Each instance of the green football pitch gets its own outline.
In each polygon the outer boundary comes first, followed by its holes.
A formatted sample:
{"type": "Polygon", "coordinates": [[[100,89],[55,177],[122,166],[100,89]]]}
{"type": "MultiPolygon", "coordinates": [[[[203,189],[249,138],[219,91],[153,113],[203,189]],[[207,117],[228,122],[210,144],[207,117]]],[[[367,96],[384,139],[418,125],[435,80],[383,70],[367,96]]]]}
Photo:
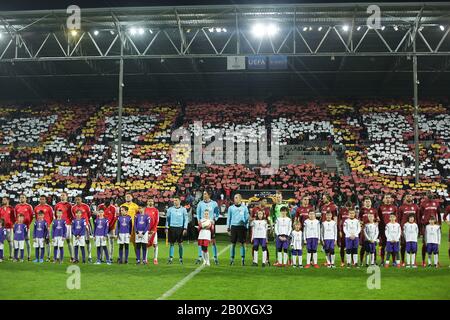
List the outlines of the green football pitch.
{"type": "MultiPolygon", "coordinates": [[[[151,264],[147,266],[133,264],[135,254],[130,254],[130,265],[107,265],[77,264],[80,268],[80,289],[68,289],[67,282],[71,283],[67,269],[71,265],[67,262],[61,265],[52,263],[36,264],[31,262],[17,263],[6,261],[0,264],[0,300],[13,299],[35,299],[39,300],[56,299],[130,299],[134,300],[165,299],[301,299],[450,299],[450,272],[448,254],[448,226],[443,226],[442,244],[440,248],[440,269],[419,267],[415,269],[380,268],[380,288],[369,289],[367,283],[373,283],[374,274],[368,274],[366,268],[352,269],[341,268],[329,269],[322,267],[318,269],[303,269],[251,266],[251,246],[247,246],[246,266],[237,265],[229,266],[229,256],[228,243],[225,237],[220,239],[218,243],[220,265],[201,268],[194,264],[197,253],[196,243],[184,243],[185,250],[184,265],[179,265],[177,257],[178,251],[176,246],[174,264],[167,265],[168,248],[161,240],[159,252],[159,265],[155,266],[151,264]]],[[[275,254],[272,242],[269,247],[272,262],[275,254]]],[[[324,255],[320,251],[319,256],[320,263],[324,262],[324,255]]],[[[153,257],[153,250],[149,249],[149,259],[153,257]]],[[[338,254],[336,255],[337,264],[341,262],[338,254]]],[[[116,257],[118,251],[116,246],[115,251],[116,257]]],[[[67,248],[65,252],[66,258],[68,254],[67,248]]]]}

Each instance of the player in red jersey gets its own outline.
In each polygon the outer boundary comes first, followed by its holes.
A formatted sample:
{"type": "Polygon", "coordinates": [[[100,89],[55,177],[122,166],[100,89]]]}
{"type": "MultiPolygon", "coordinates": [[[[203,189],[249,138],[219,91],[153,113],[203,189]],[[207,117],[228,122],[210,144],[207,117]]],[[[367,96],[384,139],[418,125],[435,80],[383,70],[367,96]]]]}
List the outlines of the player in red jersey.
{"type": "MultiPolygon", "coordinates": [[[[365,224],[369,223],[369,221],[368,217],[369,213],[374,215],[374,217],[378,217],[377,211],[376,209],[372,207],[372,201],[369,197],[365,197],[363,200],[363,205],[360,209],[359,215],[358,218],[360,220],[361,224],[361,230],[363,230],[365,224]]],[[[365,248],[365,239],[364,232],[361,232],[359,238],[360,236],[360,247],[361,245],[360,254],[360,260],[361,264],[362,264],[364,260],[365,248]]],[[[375,255],[375,264],[376,262],[376,253],[375,255]]]]}
{"type": "Polygon", "coordinates": [[[390,222],[390,218],[391,214],[395,215],[398,222],[397,211],[397,207],[393,203],[393,199],[390,194],[384,194],[382,202],[378,209],[379,227],[380,249],[380,253],[382,262],[386,261],[385,260],[386,237],[385,232],[386,225],[390,222]]]}
{"type": "Polygon", "coordinates": [[[14,209],[11,205],[10,207],[10,202],[9,197],[5,196],[2,199],[2,205],[0,208],[0,219],[4,220],[3,226],[6,230],[6,240],[8,241],[9,247],[9,260],[13,260],[13,227],[15,222],[14,209]]]}
{"type": "Polygon", "coordinates": [[[154,206],[154,200],[152,199],[148,199],[146,208],[144,209],[144,213],[150,217],[149,234],[149,236],[147,248],[151,246],[153,246],[154,252],[154,257],[153,261],[154,265],[158,265],[158,240],[157,229],[159,222],[159,213],[158,209],[154,206]]]}
{"type": "Polygon", "coordinates": [[[104,216],[108,221],[109,230],[108,231],[108,245],[109,257],[111,257],[111,262],[113,257],[114,249],[114,238],[116,237],[115,232],[115,225],[117,220],[118,214],[117,215],[118,209],[118,208],[112,204],[110,199],[106,199],[103,203],[98,206],[97,210],[103,210],[104,212],[104,216]]]}
{"type": "MultiPolygon", "coordinates": [[[[48,226],[51,226],[54,218],[54,213],[53,208],[49,205],[47,204],[47,200],[46,196],[42,195],[39,199],[39,203],[34,209],[35,217],[37,220],[38,212],[42,211],[44,214],[44,219],[47,223],[48,226]]],[[[47,261],[50,261],[51,252],[50,247],[50,238],[45,239],[45,245],[47,252],[47,261]]]]}
{"type": "Polygon", "coordinates": [[[75,196],[75,203],[72,207],[72,214],[74,217],[76,213],[79,209],[80,210],[82,214],[82,218],[84,218],[86,222],[89,231],[87,235],[86,236],[86,241],[88,253],[88,262],[90,263],[92,262],[91,247],[90,235],[92,230],[91,223],[91,212],[90,207],[86,204],[82,202],[82,200],[81,196],[77,196],[76,198],[75,196]]]}
{"type": "MultiPolygon", "coordinates": [[[[405,223],[407,223],[410,215],[413,214],[415,217],[415,221],[419,221],[419,207],[414,203],[412,194],[408,191],[405,196],[403,204],[399,207],[398,212],[398,220],[400,223],[402,230],[405,223]]],[[[405,238],[402,232],[401,241],[401,260],[402,266],[405,266],[405,261],[406,243],[405,238]]]]}
{"type": "Polygon", "coordinates": [[[338,244],[340,248],[341,266],[342,267],[346,266],[345,265],[345,237],[343,228],[345,220],[349,219],[349,210],[353,208],[352,202],[348,201],[347,201],[344,206],[344,207],[339,210],[338,217],[338,244]]]}
{"type": "Polygon", "coordinates": [[[314,207],[309,203],[309,196],[305,195],[306,196],[303,196],[301,200],[301,204],[297,209],[295,216],[295,221],[299,221],[303,227],[303,225],[304,221],[309,218],[309,213],[310,211],[314,211],[314,207]]]}
{"type": "Polygon", "coordinates": [[[59,202],[55,205],[54,210],[55,213],[60,210],[62,213],[62,219],[66,221],[66,240],[70,256],[70,260],[72,263],[74,259],[73,254],[73,250],[71,241],[72,237],[72,222],[73,218],[72,211],[72,205],[68,200],[68,195],[65,191],[60,194],[60,202],[59,202]]]}
{"type": "Polygon", "coordinates": [[[25,239],[25,241],[27,249],[27,257],[28,261],[31,261],[30,254],[31,249],[30,244],[30,226],[33,220],[34,212],[33,214],[33,209],[31,205],[27,203],[27,199],[25,195],[21,194],[19,197],[19,202],[20,203],[15,206],[15,218],[16,222],[19,215],[23,215],[23,222],[27,227],[28,232],[27,233],[25,239]]]}
{"type": "MultiPolygon", "coordinates": [[[[439,203],[431,192],[429,192],[426,199],[422,203],[420,207],[420,232],[422,236],[425,234],[425,229],[429,222],[430,216],[434,216],[439,225],[441,224],[441,216],[439,212],[440,207],[439,203]]],[[[425,258],[426,254],[426,244],[423,240],[422,249],[422,260],[423,266],[426,266],[426,262],[425,258]]]]}
{"type": "Polygon", "coordinates": [[[321,211],[321,222],[327,221],[326,220],[326,215],[327,211],[332,213],[332,217],[335,222],[337,222],[337,217],[338,209],[336,205],[330,200],[332,200],[330,195],[326,194],[324,194],[320,211],[321,211]]]}

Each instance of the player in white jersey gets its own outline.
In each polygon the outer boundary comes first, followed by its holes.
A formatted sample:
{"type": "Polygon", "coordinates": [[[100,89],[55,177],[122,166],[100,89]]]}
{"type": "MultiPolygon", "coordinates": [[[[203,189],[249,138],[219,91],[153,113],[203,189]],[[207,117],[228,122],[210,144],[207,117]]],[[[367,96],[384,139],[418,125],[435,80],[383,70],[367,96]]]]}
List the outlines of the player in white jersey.
{"type": "Polygon", "coordinates": [[[293,263],[293,267],[296,268],[296,267],[303,268],[302,261],[302,253],[303,235],[301,229],[301,225],[299,221],[297,221],[294,225],[294,229],[291,234],[291,244],[293,263]],[[298,265],[297,262],[297,257],[298,259],[298,265]]]}
{"type": "Polygon", "coordinates": [[[320,237],[320,221],[316,219],[316,213],[313,211],[309,211],[309,218],[304,221],[304,228],[303,233],[304,237],[304,241],[307,247],[307,259],[306,263],[305,268],[310,268],[311,264],[311,257],[312,259],[314,268],[319,268],[319,265],[317,263],[317,250],[318,244],[320,237]]]}
{"type": "Polygon", "coordinates": [[[326,220],[322,224],[321,235],[321,239],[325,253],[326,253],[327,267],[330,268],[335,268],[334,261],[335,263],[335,250],[334,250],[337,240],[337,225],[336,221],[332,220],[333,217],[331,212],[329,210],[326,214],[326,220]]]}
{"type": "Polygon", "coordinates": [[[386,248],[387,256],[386,254],[385,268],[389,267],[390,254],[392,254],[393,260],[393,266],[399,267],[401,266],[400,261],[399,251],[401,234],[401,228],[400,224],[396,222],[396,217],[395,213],[390,213],[390,222],[386,224],[385,228],[386,242],[386,248]]]}
{"type": "Polygon", "coordinates": [[[376,247],[379,234],[379,230],[377,225],[374,220],[374,215],[369,212],[368,217],[369,222],[364,225],[364,232],[366,259],[366,266],[375,264],[375,259],[376,247]]]}
{"type": "Polygon", "coordinates": [[[358,267],[358,255],[359,235],[361,231],[361,226],[359,220],[355,218],[356,214],[355,209],[349,209],[349,218],[345,220],[343,228],[344,233],[345,237],[346,257],[347,261],[347,268],[351,268],[352,258],[353,256],[353,265],[358,267]]]}
{"type": "Polygon", "coordinates": [[[440,226],[436,222],[436,218],[432,215],[429,220],[429,224],[426,226],[425,233],[425,238],[424,238],[426,245],[426,250],[428,254],[428,267],[431,267],[431,257],[433,254],[434,260],[434,266],[438,269],[438,263],[439,247],[441,240],[441,230],[440,226]]]}
{"type": "Polygon", "coordinates": [[[417,268],[416,263],[416,256],[418,245],[419,228],[415,221],[415,215],[411,213],[408,217],[408,221],[403,225],[403,233],[405,241],[406,261],[406,268],[417,268]]]}
{"type": "Polygon", "coordinates": [[[288,262],[289,237],[292,231],[292,221],[288,216],[287,218],[288,211],[287,207],[282,207],[280,210],[280,217],[276,219],[275,228],[276,245],[277,253],[277,266],[286,266],[288,262]]]}
{"type": "Polygon", "coordinates": [[[253,242],[253,252],[254,250],[253,259],[253,266],[258,266],[258,257],[259,245],[262,249],[262,266],[265,267],[267,260],[267,239],[268,223],[265,217],[265,212],[261,210],[257,212],[257,218],[251,222],[253,242]]]}

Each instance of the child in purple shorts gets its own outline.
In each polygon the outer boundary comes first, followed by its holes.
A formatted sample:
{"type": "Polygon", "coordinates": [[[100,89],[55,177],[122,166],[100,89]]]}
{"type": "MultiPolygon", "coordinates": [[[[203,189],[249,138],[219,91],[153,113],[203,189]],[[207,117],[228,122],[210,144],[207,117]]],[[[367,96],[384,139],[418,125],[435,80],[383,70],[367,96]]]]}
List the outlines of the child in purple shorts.
{"type": "Polygon", "coordinates": [[[434,216],[430,216],[429,224],[426,227],[425,232],[425,236],[426,250],[428,254],[428,267],[431,267],[431,256],[435,257],[434,258],[434,267],[438,268],[439,264],[438,263],[439,247],[441,239],[441,233],[440,226],[436,223],[436,219],[434,216]]]}
{"type": "Polygon", "coordinates": [[[326,254],[327,266],[329,268],[335,268],[334,262],[335,260],[335,250],[334,250],[337,240],[337,224],[332,218],[332,214],[329,210],[326,213],[326,220],[322,224],[322,228],[321,237],[324,250],[326,254]]]}
{"type": "Polygon", "coordinates": [[[358,267],[358,255],[359,235],[361,231],[361,226],[359,220],[355,218],[356,214],[355,209],[349,209],[349,218],[345,220],[343,228],[345,236],[346,257],[347,263],[347,268],[350,268],[352,263],[352,257],[353,259],[353,265],[358,267]]]}
{"type": "Polygon", "coordinates": [[[390,213],[390,222],[386,224],[385,230],[386,240],[386,253],[387,251],[385,266],[388,269],[390,261],[390,257],[392,254],[393,262],[393,266],[399,267],[401,266],[399,256],[399,248],[401,233],[401,228],[400,224],[396,222],[396,217],[395,213],[390,213]]]}
{"type": "Polygon", "coordinates": [[[276,219],[275,228],[275,232],[277,255],[277,266],[286,266],[288,262],[288,258],[289,238],[292,231],[292,223],[291,218],[287,217],[288,211],[288,207],[282,207],[280,210],[280,217],[276,219]]]}
{"type": "Polygon", "coordinates": [[[314,211],[309,211],[309,218],[304,221],[304,232],[303,232],[306,245],[307,249],[307,259],[306,263],[305,268],[311,268],[311,256],[312,258],[314,268],[319,268],[317,261],[317,249],[320,236],[320,221],[316,219],[316,215],[314,211]]]}

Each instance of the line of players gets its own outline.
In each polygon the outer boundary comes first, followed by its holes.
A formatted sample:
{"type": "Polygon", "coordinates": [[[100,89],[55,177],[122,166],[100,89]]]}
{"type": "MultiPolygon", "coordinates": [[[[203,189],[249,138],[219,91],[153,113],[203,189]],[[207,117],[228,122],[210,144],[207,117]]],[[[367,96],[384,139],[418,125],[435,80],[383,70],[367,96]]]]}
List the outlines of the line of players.
{"type": "MultiPolygon", "coordinates": [[[[265,200],[258,206],[253,209],[248,225],[252,227],[252,234],[254,265],[258,264],[257,252],[260,245],[263,250],[263,266],[267,263],[266,229],[270,229],[276,242],[277,258],[275,265],[286,265],[291,263],[295,266],[298,258],[298,266],[302,266],[302,249],[305,244],[307,251],[306,267],[317,266],[317,244],[321,242],[327,258],[327,266],[331,268],[335,265],[335,246],[339,246],[342,266],[358,265],[359,260],[363,266],[366,254],[366,265],[375,264],[377,257],[376,244],[380,244],[381,263],[388,267],[391,255],[393,258],[393,264],[399,266],[415,267],[418,237],[423,236],[422,257],[422,266],[431,265],[431,256],[433,257],[434,265],[438,267],[438,256],[441,233],[440,227],[441,219],[439,203],[430,192],[419,206],[414,203],[412,195],[406,194],[403,204],[397,208],[393,203],[393,197],[389,194],[385,194],[379,208],[373,208],[371,198],[365,198],[358,214],[350,203],[339,210],[328,195],[324,195],[320,207],[320,212],[316,213],[315,208],[310,204],[307,195],[302,198],[300,206],[293,207],[290,211],[290,216],[286,213],[288,206],[282,200],[282,194],[277,192],[273,206],[268,207],[265,200]],[[429,254],[426,262],[426,253],[429,254]]],[[[450,216],[450,205],[444,211],[445,218],[450,216]]],[[[231,258],[233,264],[234,256],[232,251],[231,258]]],[[[241,232],[241,242],[244,236],[241,232]]],[[[232,243],[236,243],[232,236],[232,243]]],[[[446,218],[448,224],[450,219],[446,218]]]]}
{"type": "MultiPolygon", "coordinates": [[[[359,214],[359,229],[352,229],[358,236],[348,234],[350,223],[345,223],[352,213],[352,206],[348,205],[340,210],[331,202],[330,198],[325,194],[321,207],[321,221],[311,222],[316,214],[307,197],[303,197],[301,205],[292,209],[290,218],[283,216],[288,207],[283,203],[281,193],[278,193],[271,208],[263,200],[260,206],[253,208],[251,217],[239,194],[235,196],[235,203],[228,208],[227,224],[232,243],[230,252],[231,264],[234,264],[236,242],[241,242],[241,258],[245,258],[245,238],[247,229],[251,224],[254,259],[256,265],[258,247],[263,246],[263,261],[268,263],[267,236],[260,236],[257,215],[263,214],[268,223],[266,228],[273,226],[272,231],[276,236],[277,258],[276,265],[285,265],[289,245],[288,240],[292,240],[290,254],[295,261],[298,257],[300,265],[303,241],[307,246],[307,265],[317,265],[317,251],[318,241],[322,242],[327,253],[327,262],[330,267],[334,266],[334,248],[337,243],[340,247],[342,266],[345,258],[348,264],[352,259],[354,265],[357,261],[358,244],[361,244],[360,257],[361,264],[367,250],[366,259],[367,264],[376,262],[376,242],[380,241],[382,262],[385,261],[385,248],[398,259],[398,241],[390,241],[391,235],[388,224],[398,217],[402,229],[412,215],[417,223],[418,235],[426,235],[426,225],[432,220],[440,223],[439,204],[430,194],[422,203],[420,207],[414,204],[410,194],[406,195],[403,205],[398,208],[394,206],[390,195],[385,195],[381,206],[377,209],[373,208],[370,198],[365,199],[359,214]],[[294,232],[286,232],[289,223],[294,225],[294,232]],[[365,228],[372,225],[372,216],[375,227],[372,231],[365,228]],[[303,237],[294,234],[303,231],[303,237]],[[327,213],[331,216],[328,220],[327,213]]],[[[44,257],[44,245],[47,249],[47,260],[50,260],[50,243],[48,233],[39,229],[52,225],[54,257],[62,262],[64,241],[67,241],[72,261],[78,261],[78,251],[81,251],[84,260],[84,247],[87,246],[89,258],[91,261],[91,233],[95,241],[99,263],[104,253],[108,263],[113,254],[113,240],[118,238],[120,262],[127,262],[129,242],[134,243],[138,260],[146,262],[147,246],[154,246],[156,265],[158,252],[156,228],[158,221],[158,212],[150,199],[146,208],[141,208],[132,201],[132,196],[128,193],[119,217],[116,216],[116,207],[108,202],[99,206],[98,217],[94,222],[94,228],[90,227],[91,209],[77,197],[73,206],[67,200],[67,194],[63,193],[60,201],[55,207],[56,217],[53,216],[53,208],[46,203],[46,197],[40,197],[40,204],[33,209],[24,195],[20,196],[19,203],[14,208],[10,206],[8,197],[3,197],[0,215],[4,223],[4,233],[0,232],[0,244],[5,239],[9,241],[11,254],[13,245],[16,251],[15,258],[23,260],[23,251],[26,243],[28,258],[30,261],[29,226],[36,216],[35,228],[33,238],[36,251],[36,262],[42,262],[44,257]],[[126,231],[129,225],[133,226],[132,220],[138,227],[132,232],[126,231]],[[123,216],[131,215],[122,223],[114,223],[123,216]],[[139,209],[143,215],[135,219],[139,209]],[[138,230],[140,225],[144,225],[142,231],[138,230]],[[71,230],[75,220],[75,229],[71,230]],[[72,245],[76,245],[74,254],[72,245]],[[150,216],[149,222],[145,216],[150,216]],[[105,250],[108,243],[110,248],[105,250]],[[150,231],[144,232],[147,227],[150,231]]],[[[205,191],[202,200],[197,206],[197,215],[199,231],[199,258],[197,262],[205,261],[209,241],[213,244],[214,262],[218,264],[217,249],[214,239],[214,225],[218,218],[218,207],[216,202],[211,200],[209,192],[205,191]],[[212,217],[211,223],[203,221],[205,211],[212,217]],[[210,229],[210,232],[202,232],[202,229],[210,229]]],[[[169,263],[173,260],[175,241],[179,244],[180,261],[182,261],[182,239],[187,227],[187,212],[180,204],[179,198],[175,198],[173,207],[169,209],[166,221],[166,230],[170,244],[169,263]]],[[[408,247],[407,240],[406,233],[394,228],[392,238],[401,237],[403,265],[405,260],[403,254],[409,247],[409,265],[414,265],[415,255],[417,245],[408,247]]],[[[425,252],[431,250],[430,235],[423,245],[423,264],[425,265],[425,252]]],[[[446,217],[450,210],[446,207],[446,217]]],[[[433,248],[433,253],[439,248],[433,248]]]]}
{"type": "Polygon", "coordinates": [[[118,208],[108,200],[98,206],[96,211],[92,212],[90,206],[82,202],[82,197],[76,197],[74,205],[69,202],[67,193],[63,192],[60,196],[60,201],[53,207],[48,204],[45,196],[39,197],[39,204],[33,208],[28,202],[25,195],[20,195],[18,204],[11,206],[9,197],[3,197],[0,209],[0,263],[4,258],[4,242],[7,241],[9,245],[9,259],[15,261],[24,261],[25,247],[27,251],[27,260],[31,261],[31,239],[35,250],[35,257],[34,262],[43,263],[47,251],[46,261],[62,262],[64,258],[64,243],[67,243],[71,262],[80,262],[79,253],[81,253],[81,262],[86,263],[86,248],[88,257],[87,261],[92,263],[92,242],[97,249],[97,265],[103,261],[110,264],[114,253],[114,243],[116,239],[119,246],[119,263],[128,263],[129,244],[132,243],[136,252],[137,262],[146,264],[148,247],[153,247],[154,251],[153,263],[158,265],[158,245],[157,228],[159,221],[159,213],[152,199],[148,200],[146,208],[140,207],[134,202],[131,194],[125,195],[125,202],[118,208]],[[31,226],[34,220],[33,233],[31,237],[31,226]],[[53,249],[53,259],[51,259],[51,245],[53,249]]]}

